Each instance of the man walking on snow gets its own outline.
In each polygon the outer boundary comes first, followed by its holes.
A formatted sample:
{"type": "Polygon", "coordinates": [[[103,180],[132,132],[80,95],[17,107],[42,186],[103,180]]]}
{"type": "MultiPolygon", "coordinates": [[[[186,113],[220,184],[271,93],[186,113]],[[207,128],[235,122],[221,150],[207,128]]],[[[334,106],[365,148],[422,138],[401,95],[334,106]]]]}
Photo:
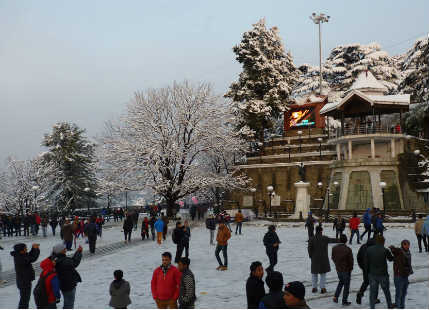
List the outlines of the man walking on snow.
{"type": "Polygon", "coordinates": [[[266,269],[267,273],[274,271],[274,267],[277,263],[277,255],[279,247],[279,245],[281,242],[276,232],[276,228],[273,224],[268,227],[268,231],[265,235],[263,239],[264,246],[266,247],[266,253],[269,259],[270,263],[269,267],[266,269]]]}
{"type": "Polygon", "coordinates": [[[215,252],[215,256],[219,264],[219,266],[215,269],[219,270],[223,270],[221,271],[227,270],[228,262],[227,250],[228,240],[230,239],[231,235],[231,234],[230,230],[226,227],[224,223],[220,223],[219,226],[216,241],[217,239],[217,244],[215,252]],[[224,261],[222,264],[222,260],[220,258],[219,254],[222,250],[223,253],[224,261]]]}
{"type": "Polygon", "coordinates": [[[156,303],[159,309],[177,309],[177,300],[179,297],[180,289],[181,273],[175,266],[171,265],[172,256],[170,252],[164,252],[162,255],[162,265],[155,269],[151,282],[151,286],[152,296],[156,303]]]}
{"type": "Polygon", "coordinates": [[[338,303],[339,296],[344,286],[342,302],[342,306],[347,306],[351,304],[348,300],[351,276],[351,273],[353,269],[354,261],[352,250],[346,245],[347,241],[346,235],[342,234],[340,237],[341,244],[334,246],[332,250],[332,259],[335,264],[339,280],[333,300],[336,303],[338,303]]]}
{"type": "Polygon", "coordinates": [[[160,218],[158,218],[154,225],[155,230],[157,235],[157,243],[160,245],[162,241],[162,237],[164,229],[164,221],[160,218]]]}

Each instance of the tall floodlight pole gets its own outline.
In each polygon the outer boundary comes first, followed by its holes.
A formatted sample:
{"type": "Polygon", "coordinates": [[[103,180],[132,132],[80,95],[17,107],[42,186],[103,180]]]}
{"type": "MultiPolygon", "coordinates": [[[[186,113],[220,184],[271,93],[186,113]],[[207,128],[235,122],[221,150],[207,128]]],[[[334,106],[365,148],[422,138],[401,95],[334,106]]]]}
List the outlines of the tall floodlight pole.
{"type": "Polygon", "coordinates": [[[321,24],[325,22],[326,23],[330,20],[330,16],[325,15],[324,13],[320,13],[318,16],[314,11],[310,17],[310,18],[314,23],[318,25],[319,31],[319,60],[320,70],[319,68],[320,74],[320,87],[319,92],[321,96],[322,94],[322,55],[321,36],[321,24]]]}

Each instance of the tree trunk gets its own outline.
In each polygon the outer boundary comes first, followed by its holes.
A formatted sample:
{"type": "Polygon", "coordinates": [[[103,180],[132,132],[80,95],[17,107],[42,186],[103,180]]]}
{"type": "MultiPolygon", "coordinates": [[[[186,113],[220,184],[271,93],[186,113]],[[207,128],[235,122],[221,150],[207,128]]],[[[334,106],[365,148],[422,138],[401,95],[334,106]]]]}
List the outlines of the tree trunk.
{"type": "Polygon", "coordinates": [[[169,218],[173,217],[173,216],[175,212],[175,201],[177,200],[175,200],[169,199],[171,200],[167,200],[167,215],[169,218]]]}

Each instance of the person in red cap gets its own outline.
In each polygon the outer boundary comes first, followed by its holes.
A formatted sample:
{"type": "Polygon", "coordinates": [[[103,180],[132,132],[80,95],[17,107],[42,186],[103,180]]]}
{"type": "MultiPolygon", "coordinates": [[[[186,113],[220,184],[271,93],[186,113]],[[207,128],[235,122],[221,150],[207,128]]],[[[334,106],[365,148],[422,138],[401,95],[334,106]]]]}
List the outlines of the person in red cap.
{"type": "Polygon", "coordinates": [[[304,284],[298,281],[287,283],[284,290],[284,296],[283,298],[286,304],[287,308],[300,309],[310,309],[310,307],[306,304],[305,297],[305,289],[304,284]]]}

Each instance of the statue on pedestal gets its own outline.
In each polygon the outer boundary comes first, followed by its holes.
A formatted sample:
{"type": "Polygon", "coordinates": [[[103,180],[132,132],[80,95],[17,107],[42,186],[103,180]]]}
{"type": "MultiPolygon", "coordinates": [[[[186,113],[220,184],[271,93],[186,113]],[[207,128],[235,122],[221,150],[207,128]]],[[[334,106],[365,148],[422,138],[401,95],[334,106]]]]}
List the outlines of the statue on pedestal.
{"type": "Polygon", "coordinates": [[[301,165],[300,163],[298,170],[299,168],[298,174],[299,172],[300,180],[301,182],[305,182],[305,168],[303,163],[301,161],[301,165]]]}

